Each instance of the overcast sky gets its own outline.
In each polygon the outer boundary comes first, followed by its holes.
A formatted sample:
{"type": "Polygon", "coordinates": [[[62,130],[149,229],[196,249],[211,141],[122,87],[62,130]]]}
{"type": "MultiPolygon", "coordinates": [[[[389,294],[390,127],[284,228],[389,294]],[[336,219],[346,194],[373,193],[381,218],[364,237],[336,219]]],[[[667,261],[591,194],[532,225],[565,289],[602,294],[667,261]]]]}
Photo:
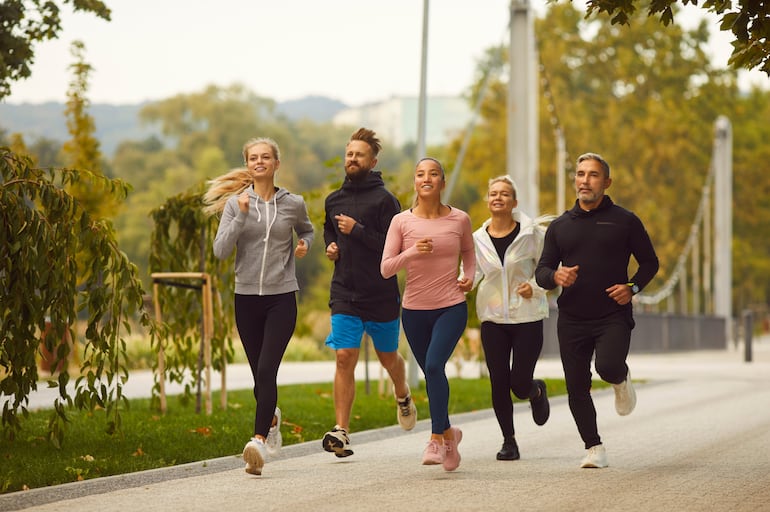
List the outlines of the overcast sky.
{"type": "MultiPolygon", "coordinates": [[[[280,101],[312,95],[328,96],[353,106],[398,95],[418,95],[419,88],[423,1],[417,0],[224,0],[218,2],[199,0],[107,0],[113,15],[110,23],[89,14],[72,14],[67,5],[63,9],[63,30],[58,40],[38,44],[31,79],[14,83],[7,103],[65,101],[70,74],[66,68],[73,60],[69,52],[71,41],[81,39],[86,45],[86,61],[94,67],[88,95],[92,102],[122,104],[161,99],[181,93],[200,92],[207,84],[228,85],[240,82],[259,95],[280,101]]],[[[472,81],[476,63],[486,48],[506,41],[509,0],[434,0],[429,7],[428,71],[427,88],[430,95],[455,95],[464,92],[472,81]]],[[[729,34],[724,34],[712,45],[715,61],[725,66],[730,53],[729,34]]],[[[744,75],[742,82],[769,84],[767,77],[756,73],[744,75]]],[[[533,0],[537,10],[542,10],[543,0],[533,0]]]]}

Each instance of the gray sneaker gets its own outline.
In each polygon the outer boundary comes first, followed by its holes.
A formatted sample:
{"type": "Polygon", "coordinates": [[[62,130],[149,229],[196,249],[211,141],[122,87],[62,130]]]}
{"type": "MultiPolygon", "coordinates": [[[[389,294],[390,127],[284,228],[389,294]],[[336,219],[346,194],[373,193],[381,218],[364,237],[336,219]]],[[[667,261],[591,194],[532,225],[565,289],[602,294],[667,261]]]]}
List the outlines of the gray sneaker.
{"type": "Polygon", "coordinates": [[[350,441],[347,431],[336,424],[333,429],[325,434],[322,443],[325,451],[334,453],[338,458],[347,457],[353,455],[353,452],[350,448],[350,441]]]}
{"type": "Polygon", "coordinates": [[[629,370],[626,380],[619,384],[612,384],[615,392],[615,405],[616,411],[619,415],[624,416],[629,414],[634,410],[636,403],[636,394],[631,379],[629,370]]]}
{"type": "Polygon", "coordinates": [[[282,446],[282,437],[280,429],[281,425],[281,409],[276,406],[275,411],[276,424],[270,427],[265,443],[267,452],[271,457],[275,457],[279,452],[282,446]]]}

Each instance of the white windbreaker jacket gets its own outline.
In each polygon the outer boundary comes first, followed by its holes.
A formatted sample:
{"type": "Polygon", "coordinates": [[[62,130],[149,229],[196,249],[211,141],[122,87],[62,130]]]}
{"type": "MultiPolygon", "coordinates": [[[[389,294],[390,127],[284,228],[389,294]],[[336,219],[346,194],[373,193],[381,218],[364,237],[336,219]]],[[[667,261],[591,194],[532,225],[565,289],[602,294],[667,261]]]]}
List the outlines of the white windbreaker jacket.
{"type": "Polygon", "coordinates": [[[473,235],[477,262],[474,283],[478,285],[476,300],[476,311],[480,322],[489,321],[502,324],[516,324],[537,321],[549,316],[549,309],[545,290],[537,285],[534,276],[534,272],[542,251],[546,226],[541,223],[550,217],[540,217],[535,222],[522,212],[514,212],[513,217],[520,225],[520,233],[506,250],[504,268],[486,228],[492,219],[488,219],[473,235]],[[528,281],[532,287],[533,295],[530,299],[525,299],[516,293],[517,285],[528,281]]]}

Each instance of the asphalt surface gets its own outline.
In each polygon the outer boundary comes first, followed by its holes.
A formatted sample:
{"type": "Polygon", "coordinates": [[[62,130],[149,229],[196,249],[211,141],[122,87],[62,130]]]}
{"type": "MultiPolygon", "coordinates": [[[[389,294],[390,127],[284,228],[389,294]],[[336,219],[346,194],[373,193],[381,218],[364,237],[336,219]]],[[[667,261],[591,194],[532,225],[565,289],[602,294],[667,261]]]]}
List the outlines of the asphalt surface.
{"type": "MultiPolygon", "coordinates": [[[[396,427],[351,434],[354,455],[341,460],[322,450],[320,440],[284,448],[278,458],[268,461],[260,477],[245,474],[241,458],[233,456],[173,467],[1,495],[0,510],[81,511],[125,510],[140,511],[280,510],[284,511],[481,510],[519,509],[530,511],[651,511],[757,511],[770,510],[770,339],[755,340],[753,362],[745,362],[742,349],[651,355],[630,355],[629,363],[636,386],[638,405],[632,414],[622,418],[614,412],[614,396],[611,390],[595,392],[598,421],[610,466],[604,469],[579,469],[584,451],[564,396],[551,399],[551,416],[546,426],[535,426],[528,405],[517,405],[515,412],[516,435],[522,458],[518,461],[494,460],[502,439],[491,409],[450,417],[463,432],[461,467],[450,473],[437,466],[421,466],[421,453],[429,437],[429,420],[422,419],[413,431],[405,432],[396,427]]],[[[334,368],[324,363],[284,364],[279,381],[286,384],[295,378],[303,382],[330,380],[334,368]]],[[[542,377],[563,377],[557,359],[540,361],[535,374],[542,377]]],[[[472,363],[461,368],[462,375],[478,376],[478,366],[472,363]]],[[[233,389],[242,369],[233,368],[227,386],[233,389]]],[[[239,378],[250,388],[249,376],[239,378]]],[[[449,374],[457,373],[453,365],[448,366],[449,374]]],[[[370,375],[375,379],[380,375],[376,369],[370,375]]]]}

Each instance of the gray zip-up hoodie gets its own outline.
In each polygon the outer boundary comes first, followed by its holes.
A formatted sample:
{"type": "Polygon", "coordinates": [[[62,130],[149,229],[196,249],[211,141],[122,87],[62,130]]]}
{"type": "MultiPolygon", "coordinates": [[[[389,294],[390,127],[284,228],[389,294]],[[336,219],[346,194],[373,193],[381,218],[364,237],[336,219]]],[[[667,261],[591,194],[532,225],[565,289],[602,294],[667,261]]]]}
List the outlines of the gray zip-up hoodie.
{"type": "Polygon", "coordinates": [[[213,245],[213,252],[218,259],[226,259],[236,247],[235,272],[235,293],[246,295],[275,295],[299,290],[295,270],[293,231],[297,232],[297,237],[304,240],[309,250],[314,238],[314,232],[303,197],[289,193],[285,188],[277,188],[273,198],[267,202],[263,201],[250,186],[247,190],[250,198],[248,212],[241,212],[238,206],[238,196],[234,195],[226,202],[213,245]]]}

